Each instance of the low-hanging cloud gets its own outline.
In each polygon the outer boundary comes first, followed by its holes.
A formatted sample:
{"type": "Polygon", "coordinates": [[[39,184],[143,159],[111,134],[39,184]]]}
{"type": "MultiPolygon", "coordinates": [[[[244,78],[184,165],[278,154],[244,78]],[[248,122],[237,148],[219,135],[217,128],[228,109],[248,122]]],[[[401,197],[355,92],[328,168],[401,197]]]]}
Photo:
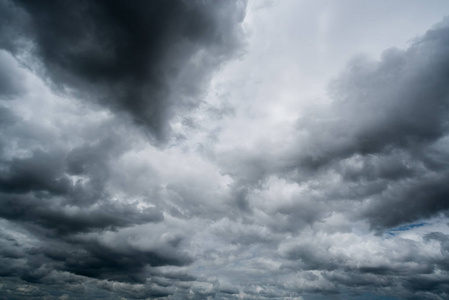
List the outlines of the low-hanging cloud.
{"type": "Polygon", "coordinates": [[[245,3],[241,1],[135,1],[131,2],[115,1],[76,2],[68,1],[1,1],[7,18],[2,21],[1,46],[15,55],[24,55],[35,61],[29,66],[42,73],[59,92],[69,92],[88,100],[100,103],[118,113],[126,113],[137,123],[142,125],[159,141],[165,140],[170,130],[168,120],[177,112],[197,106],[204,89],[214,69],[237,53],[240,49],[242,38],[241,22],[245,13],[245,3]]]}
{"type": "MultiPolygon", "coordinates": [[[[410,42],[406,49],[389,48],[376,60],[357,55],[329,85],[327,99],[297,112],[293,120],[272,129],[269,112],[259,121],[253,108],[278,99],[248,99],[243,83],[227,84],[221,75],[212,77],[223,64],[242,52],[246,2],[234,1],[16,1],[0,1],[0,208],[0,298],[97,299],[328,299],[339,298],[446,299],[449,294],[448,164],[449,66],[449,25],[447,18],[410,42]],[[253,119],[261,128],[246,127],[253,119]]],[[[236,60],[225,77],[242,70],[236,60]]],[[[262,60],[255,70],[265,70],[262,60]]],[[[273,79],[273,90],[281,89],[273,79]]]]}
{"type": "MultiPolygon", "coordinates": [[[[408,222],[437,215],[442,212],[447,212],[447,186],[448,170],[445,162],[448,156],[446,149],[449,129],[447,119],[449,112],[449,94],[447,74],[449,70],[449,30],[447,19],[433,27],[423,36],[414,40],[406,51],[394,48],[384,51],[378,62],[362,56],[352,60],[341,75],[329,85],[330,103],[319,108],[311,107],[296,123],[296,141],[282,151],[270,152],[260,149],[251,152],[241,149],[227,153],[220,159],[224,170],[236,179],[236,188],[260,187],[270,176],[279,176],[307,186],[316,179],[317,195],[313,196],[317,201],[346,200],[366,203],[359,218],[368,218],[374,228],[392,227],[408,222]],[[325,181],[333,173],[338,177],[339,185],[335,187],[325,181]]],[[[295,210],[290,207],[287,214],[293,214],[295,210]]],[[[319,213],[316,220],[324,216],[319,213]]]]}

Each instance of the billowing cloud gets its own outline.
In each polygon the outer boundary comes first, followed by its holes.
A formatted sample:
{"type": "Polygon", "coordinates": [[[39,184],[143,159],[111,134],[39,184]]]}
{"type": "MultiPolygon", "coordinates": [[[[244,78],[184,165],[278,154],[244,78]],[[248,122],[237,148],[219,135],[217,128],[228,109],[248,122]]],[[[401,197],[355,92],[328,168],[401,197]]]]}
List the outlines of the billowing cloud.
{"type": "Polygon", "coordinates": [[[128,113],[135,122],[143,125],[159,140],[165,139],[169,129],[168,120],[176,111],[195,107],[213,70],[239,50],[242,34],[240,24],[244,16],[244,1],[221,1],[214,3],[203,1],[134,1],[128,4],[121,1],[74,2],[70,1],[4,1],[5,13],[11,17],[3,21],[2,39],[4,47],[16,55],[25,55],[39,61],[31,67],[48,78],[56,89],[63,92],[67,91],[90,101],[98,102],[114,111],[128,113]]]}
{"type": "Polygon", "coordinates": [[[445,299],[449,297],[449,218],[448,214],[449,146],[449,22],[441,17],[447,4],[434,0],[435,8],[392,3],[386,8],[367,1],[368,9],[344,0],[338,5],[330,1],[255,2],[233,1],[46,1],[0,0],[0,298],[10,299],[343,299],[445,299]]]}

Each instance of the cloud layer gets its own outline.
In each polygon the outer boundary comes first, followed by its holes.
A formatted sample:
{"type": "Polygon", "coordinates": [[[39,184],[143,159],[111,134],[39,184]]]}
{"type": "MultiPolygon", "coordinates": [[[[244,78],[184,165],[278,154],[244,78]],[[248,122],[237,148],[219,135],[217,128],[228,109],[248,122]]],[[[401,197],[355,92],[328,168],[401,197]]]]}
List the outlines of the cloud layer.
{"type": "MultiPolygon", "coordinates": [[[[367,55],[354,56],[321,93],[318,101],[309,99],[315,88],[302,92],[290,77],[308,76],[294,70],[296,45],[289,31],[270,28],[260,34],[257,18],[268,12],[285,14],[288,29],[297,11],[268,1],[259,6],[241,1],[5,1],[0,1],[0,293],[2,299],[368,299],[444,299],[449,297],[449,151],[449,21],[445,18],[403,48],[387,48],[377,60],[367,55]],[[278,56],[266,57],[265,49],[279,49],[278,56]]],[[[332,18],[327,14],[319,18],[322,35],[332,18]]]]}
{"type": "Polygon", "coordinates": [[[74,2],[70,1],[15,1],[4,3],[5,13],[11,16],[3,21],[3,47],[17,55],[24,51],[40,62],[34,68],[48,78],[59,91],[69,91],[79,97],[98,102],[115,111],[129,114],[135,122],[144,126],[159,140],[164,139],[169,127],[167,120],[177,110],[198,106],[198,99],[204,89],[212,70],[235,53],[239,47],[241,33],[240,24],[244,15],[244,3],[236,1],[220,1],[216,3],[201,1],[134,1],[130,4],[119,1],[74,2]],[[29,49],[24,50],[22,44],[29,44],[29,49]]]}

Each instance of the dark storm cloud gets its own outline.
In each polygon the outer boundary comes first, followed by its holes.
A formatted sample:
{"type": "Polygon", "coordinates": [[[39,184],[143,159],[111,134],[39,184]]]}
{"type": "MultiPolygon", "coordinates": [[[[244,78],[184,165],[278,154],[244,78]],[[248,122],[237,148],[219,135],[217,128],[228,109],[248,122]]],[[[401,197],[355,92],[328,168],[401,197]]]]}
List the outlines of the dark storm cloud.
{"type": "MultiPolygon", "coordinates": [[[[447,148],[449,104],[449,21],[445,20],[432,28],[423,36],[414,40],[407,50],[391,49],[384,52],[378,62],[361,57],[352,60],[344,72],[330,86],[329,95],[332,102],[326,107],[309,109],[297,122],[297,144],[284,151],[272,152],[260,150],[250,152],[243,149],[228,152],[220,161],[224,171],[235,179],[235,190],[244,188],[246,192],[260,188],[269,176],[279,176],[303,184],[308,184],[311,193],[308,197],[317,201],[314,205],[304,208],[294,203],[288,207],[277,210],[295,218],[295,204],[298,212],[304,212],[305,216],[298,218],[304,220],[310,217],[309,223],[319,220],[326,214],[310,212],[310,207],[318,207],[321,201],[332,203],[338,200],[364,201],[366,208],[358,213],[361,219],[368,218],[374,228],[392,227],[447,211],[447,176],[449,169],[446,162],[449,156],[447,148]],[[330,174],[338,175],[341,183],[335,187],[324,182],[330,174]]],[[[245,199],[245,207],[252,207],[245,199]]]]}
{"type": "Polygon", "coordinates": [[[31,247],[16,237],[6,235],[0,236],[0,243],[2,250],[0,256],[1,276],[4,282],[16,278],[19,283],[26,284],[38,284],[45,289],[55,286],[66,291],[74,290],[82,293],[76,297],[81,297],[86,292],[82,286],[89,282],[97,282],[99,288],[113,289],[107,288],[110,282],[114,282],[114,286],[123,286],[122,290],[113,288],[115,293],[125,295],[132,298],[142,298],[142,293],[148,297],[160,297],[165,289],[164,295],[173,293],[171,287],[176,281],[195,280],[192,276],[187,277],[181,273],[175,274],[165,274],[148,268],[164,266],[183,266],[191,263],[191,258],[171,244],[160,244],[154,249],[143,249],[136,247],[125,241],[118,245],[112,245],[94,238],[84,238],[64,236],[55,237],[47,234],[39,236],[40,241],[31,247]],[[165,281],[170,287],[165,288],[158,284],[165,281]],[[148,276],[151,280],[146,284],[148,276]],[[142,291],[141,284],[145,284],[142,291]]]}
{"type": "Polygon", "coordinates": [[[421,178],[411,179],[398,184],[393,188],[386,188],[381,195],[374,196],[368,205],[363,215],[367,217],[374,226],[389,227],[393,227],[404,223],[411,222],[421,218],[427,218],[442,213],[447,213],[449,206],[448,202],[449,190],[447,183],[449,179],[447,172],[445,174],[429,176],[431,178],[421,178]]]}
{"type": "Polygon", "coordinates": [[[123,111],[131,115],[134,121],[148,128],[159,141],[165,138],[168,131],[168,120],[177,110],[197,106],[205,85],[214,69],[237,52],[241,44],[241,23],[245,12],[245,3],[241,1],[125,1],[2,1],[3,10],[8,17],[3,22],[2,37],[2,47],[17,55],[24,50],[20,41],[28,42],[28,49],[38,60],[27,67],[34,68],[40,63],[43,67],[42,71],[60,91],[68,89],[86,99],[96,101],[117,112],[123,111]]]}
{"type": "Polygon", "coordinates": [[[62,205],[54,198],[43,195],[28,196],[0,194],[2,198],[1,202],[5,210],[0,215],[4,218],[11,220],[19,220],[25,223],[37,224],[60,234],[66,234],[108,229],[113,230],[117,228],[150,222],[158,222],[163,220],[163,216],[160,211],[152,209],[137,210],[134,205],[129,205],[105,203],[97,204],[95,208],[91,208],[87,207],[83,210],[77,207],[62,205]]]}
{"type": "MultiPolygon", "coordinates": [[[[99,229],[114,228],[149,222],[157,222],[163,219],[161,212],[154,209],[138,210],[135,204],[111,201],[111,196],[104,191],[105,182],[108,178],[107,167],[108,154],[103,147],[95,146],[84,146],[73,150],[68,155],[55,151],[44,152],[39,150],[35,151],[32,156],[25,158],[17,158],[10,160],[2,160],[2,170],[0,174],[0,188],[1,196],[0,201],[5,209],[0,214],[4,218],[39,224],[44,227],[60,233],[73,233],[99,229]],[[86,183],[69,179],[72,174],[85,176],[86,183]],[[77,168],[72,167],[75,161],[77,168]]],[[[99,145],[111,147],[110,143],[103,144],[99,145]]]]}
{"type": "Polygon", "coordinates": [[[449,24],[446,20],[412,42],[407,50],[389,49],[376,61],[356,57],[330,86],[331,103],[301,112],[302,117],[286,134],[292,135],[284,145],[271,145],[262,138],[254,146],[236,134],[237,146],[233,147],[234,137],[223,138],[225,120],[213,124],[209,132],[200,119],[223,119],[227,116],[238,124],[241,107],[205,106],[184,117],[185,110],[197,106],[213,71],[239,51],[245,3],[234,1],[0,1],[0,48],[0,120],[0,298],[96,299],[145,298],[184,299],[319,299],[343,297],[345,289],[361,298],[368,293],[410,299],[446,299],[449,292],[449,239],[437,217],[447,220],[449,189],[449,152],[449,24]],[[159,148],[134,126],[138,122],[161,142],[168,137],[170,118],[179,112],[186,133],[168,148],[159,148]],[[197,153],[183,145],[198,143],[204,133],[209,144],[201,144],[197,153]],[[429,220],[397,227],[424,218],[429,220]],[[131,116],[134,124],[121,114],[131,116]],[[222,141],[232,140],[230,147],[222,141]],[[37,77],[45,78],[46,86],[37,77]]]}
{"type": "MultiPolygon", "coordinates": [[[[107,186],[111,178],[111,162],[122,154],[128,149],[127,140],[118,136],[114,129],[114,124],[108,124],[107,129],[102,127],[91,129],[88,135],[96,138],[89,141],[85,138],[81,140],[81,144],[70,147],[63,147],[38,124],[33,123],[13,114],[11,110],[4,108],[0,110],[2,118],[2,156],[0,160],[0,216],[5,234],[0,237],[1,251],[0,255],[1,275],[6,281],[15,279],[19,287],[25,289],[24,285],[30,287],[30,295],[41,296],[54,286],[70,290],[72,285],[83,286],[88,278],[99,281],[106,280],[121,282],[143,283],[147,277],[149,267],[173,266],[184,266],[192,262],[191,258],[178,248],[183,237],[179,235],[152,245],[151,249],[133,245],[123,241],[118,249],[116,245],[101,241],[88,234],[100,234],[106,232],[117,232],[121,229],[143,224],[158,223],[164,220],[163,212],[157,206],[139,207],[136,201],[112,195],[107,186]],[[11,155],[10,148],[13,144],[28,150],[25,155],[11,155]],[[29,135],[35,126],[38,134],[30,140],[29,135]],[[20,229],[19,237],[6,234],[20,229]],[[43,289],[36,288],[35,283],[43,284],[43,289]],[[59,278],[55,283],[55,277],[59,278]]],[[[154,288],[147,287],[144,295],[163,295],[154,288]]],[[[11,283],[5,283],[5,290],[18,286],[11,283]]],[[[135,295],[143,295],[140,291],[135,295]]]]}
{"type": "Polygon", "coordinates": [[[80,239],[75,236],[80,233],[99,232],[106,230],[115,230],[132,225],[163,221],[163,214],[156,208],[138,209],[136,204],[113,201],[110,197],[96,181],[100,181],[95,174],[82,173],[94,182],[95,187],[83,186],[79,183],[70,183],[64,174],[64,160],[54,153],[37,153],[28,158],[2,162],[7,166],[2,174],[0,200],[2,208],[0,216],[28,230],[30,235],[40,238],[49,244],[26,249],[11,238],[6,238],[7,246],[2,247],[2,275],[8,277],[18,277],[27,282],[47,283],[48,278],[54,270],[91,278],[130,282],[144,282],[147,275],[145,270],[147,266],[180,266],[191,263],[191,259],[176,249],[178,242],[165,245],[159,244],[155,250],[139,249],[132,245],[124,246],[119,251],[116,246],[102,243],[93,238],[80,239]],[[26,265],[21,264],[17,259],[26,259],[26,265]]]}
{"type": "Polygon", "coordinates": [[[449,69],[449,36],[448,21],[444,21],[437,27],[428,31],[423,37],[418,39],[406,50],[391,49],[384,52],[379,62],[372,62],[364,58],[359,58],[352,61],[344,74],[331,85],[332,111],[312,133],[318,142],[325,142],[326,148],[318,150],[309,160],[319,165],[337,159],[349,157],[357,153],[363,155],[367,154],[389,152],[395,149],[405,149],[411,154],[422,155],[419,150],[436,141],[447,133],[448,127],[446,121],[449,107],[448,98],[449,93],[447,73],[449,69]],[[328,130],[325,136],[317,131],[324,128],[328,130]],[[325,141],[328,137],[331,143],[325,141]]]}
{"type": "MultiPolygon", "coordinates": [[[[306,110],[296,124],[296,142],[288,147],[281,145],[266,150],[262,141],[253,148],[249,146],[235,147],[217,158],[223,172],[233,178],[234,206],[249,224],[260,224],[271,234],[298,234],[296,246],[281,254],[284,260],[279,269],[285,272],[292,272],[299,277],[307,270],[317,277],[312,280],[305,278],[297,291],[306,298],[307,293],[326,295],[340,292],[345,289],[361,294],[370,293],[406,299],[444,299],[448,297],[447,235],[442,233],[427,234],[419,243],[414,241],[420,238],[419,230],[402,236],[391,243],[382,237],[385,230],[404,224],[409,224],[406,231],[414,231],[409,223],[436,218],[446,218],[448,214],[449,151],[449,23],[447,19],[432,28],[423,36],[412,41],[406,50],[389,49],[376,61],[359,56],[351,61],[344,72],[330,85],[329,94],[331,103],[306,110]],[[336,251],[335,241],[326,243],[335,233],[344,240],[358,231],[376,230],[360,239],[344,242],[341,251],[336,251]],[[339,217],[354,224],[340,226],[339,217]],[[369,224],[368,228],[359,229],[355,224],[369,224]],[[371,239],[379,239],[371,245],[363,246],[371,239]],[[284,185],[277,182],[286,180],[284,185]]],[[[259,240],[253,241],[241,233],[236,244],[255,246],[259,240]]],[[[285,291],[285,287],[275,291],[278,298],[285,291]]],[[[229,230],[236,237],[240,234],[229,230]]]]}
{"type": "MultiPolygon", "coordinates": [[[[119,196],[110,191],[111,184],[117,171],[112,170],[114,163],[132,146],[133,136],[129,134],[123,136],[121,130],[133,130],[118,123],[116,119],[100,121],[93,128],[69,121],[56,127],[45,127],[45,116],[38,107],[33,110],[37,118],[25,118],[14,106],[5,107],[10,104],[22,105],[33,91],[24,85],[19,97],[6,98],[0,110],[1,137],[0,176],[0,204],[1,232],[6,233],[0,237],[0,273],[2,284],[0,298],[28,299],[34,297],[55,299],[63,294],[54,290],[60,290],[76,298],[85,298],[86,294],[93,297],[100,296],[117,300],[119,295],[138,299],[144,297],[162,297],[173,293],[173,285],[185,279],[175,270],[166,279],[160,271],[156,276],[170,283],[168,288],[161,287],[156,283],[146,284],[147,277],[152,277],[151,268],[168,267],[184,267],[194,260],[180,248],[184,237],[180,234],[155,241],[148,245],[136,245],[128,242],[127,237],[117,244],[96,238],[107,233],[118,235],[122,229],[161,223],[165,218],[159,205],[141,206],[132,194],[119,196]],[[106,288],[104,284],[109,281],[115,284],[113,288],[106,288]],[[86,290],[86,286],[93,282],[96,286],[86,290]],[[129,284],[117,289],[118,283],[129,284]]],[[[36,98],[43,101],[45,106],[49,104],[38,94],[36,98]]]]}
{"type": "MultiPolygon", "coordinates": [[[[329,129],[329,138],[332,142],[327,144],[310,159],[318,165],[327,165],[338,160],[360,156],[364,166],[352,181],[388,181],[389,185],[379,194],[371,197],[368,214],[373,226],[393,226],[446,211],[448,195],[446,185],[448,168],[440,162],[448,158],[444,140],[448,133],[449,99],[449,22],[445,20],[426,33],[423,37],[418,39],[405,51],[393,49],[384,52],[380,62],[369,62],[363,59],[352,62],[344,75],[335,82],[333,87],[334,113],[336,120],[331,120],[323,127],[329,129]],[[396,162],[392,163],[392,157],[396,157],[396,162]]],[[[323,137],[317,132],[318,139],[323,137]]]]}
{"type": "Polygon", "coordinates": [[[182,266],[191,263],[191,258],[179,252],[170,250],[173,246],[167,245],[165,249],[157,251],[146,250],[142,250],[129,246],[124,249],[115,249],[107,245],[102,244],[95,240],[73,240],[71,244],[81,243],[82,247],[80,251],[74,251],[67,247],[67,252],[53,254],[51,249],[45,249],[43,253],[47,256],[55,259],[60,258],[64,263],[63,270],[79,275],[95,278],[129,282],[145,282],[147,274],[143,273],[145,266],[150,266],[157,267],[169,265],[174,266],[182,266]]]}
{"type": "Polygon", "coordinates": [[[17,69],[16,64],[13,58],[4,51],[0,51],[0,100],[9,99],[21,94],[24,90],[21,73],[17,69]]]}

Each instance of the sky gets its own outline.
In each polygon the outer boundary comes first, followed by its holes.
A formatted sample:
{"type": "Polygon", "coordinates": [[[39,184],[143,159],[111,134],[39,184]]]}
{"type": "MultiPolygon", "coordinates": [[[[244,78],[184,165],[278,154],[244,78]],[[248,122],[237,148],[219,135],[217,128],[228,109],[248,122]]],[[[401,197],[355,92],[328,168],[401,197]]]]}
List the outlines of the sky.
{"type": "Polygon", "coordinates": [[[449,299],[449,16],[449,1],[287,0],[168,0],[140,1],[0,0],[0,299],[283,299],[288,300],[449,299]]]}

